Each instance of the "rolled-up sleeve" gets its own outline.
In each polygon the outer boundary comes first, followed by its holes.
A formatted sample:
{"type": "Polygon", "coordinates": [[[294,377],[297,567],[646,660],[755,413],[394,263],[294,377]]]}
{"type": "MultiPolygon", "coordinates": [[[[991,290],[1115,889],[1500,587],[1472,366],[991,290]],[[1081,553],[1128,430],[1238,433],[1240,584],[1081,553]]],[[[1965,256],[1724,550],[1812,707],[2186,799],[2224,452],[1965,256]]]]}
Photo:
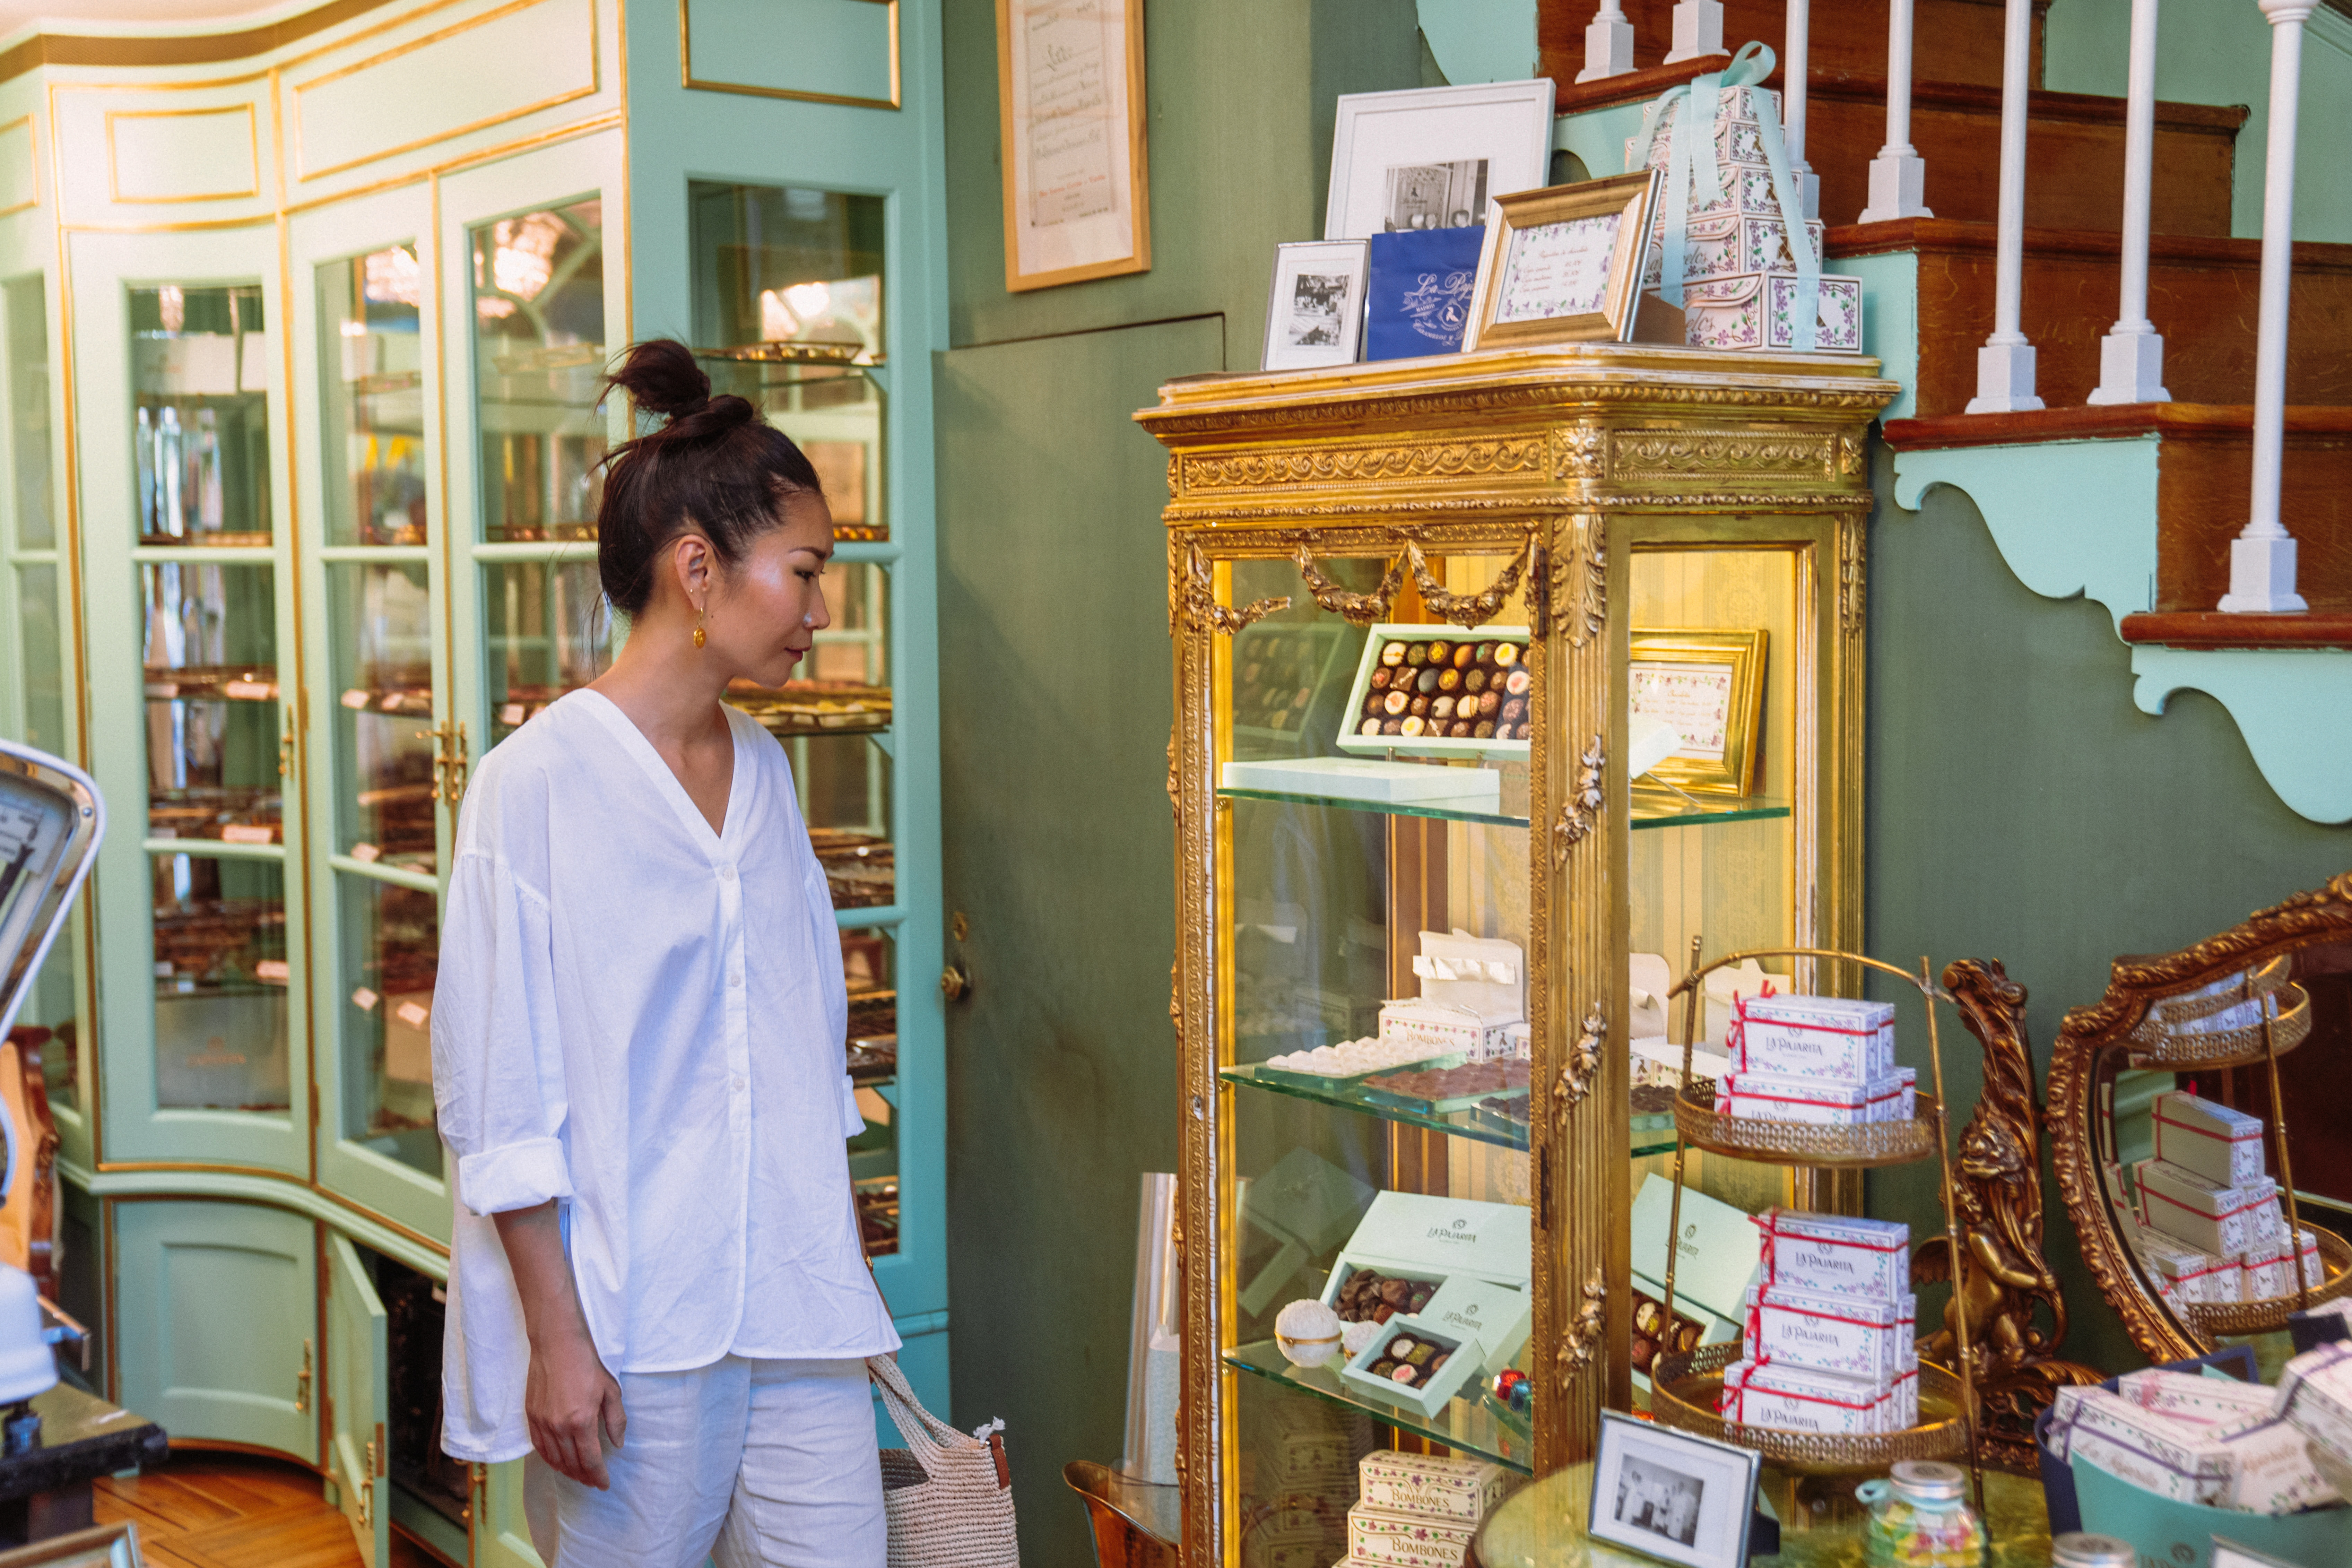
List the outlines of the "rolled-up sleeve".
{"type": "Polygon", "coordinates": [[[516,879],[506,857],[469,848],[457,856],[446,898],[431,1028],[439,1131],[457,1159],[457,1192],[466,1207],[479,1216],[530,1207],[574,1192],[561,1136],[566,1115],[564,1075],[556,1017],[551,927],[546,898],[516,879]]]}

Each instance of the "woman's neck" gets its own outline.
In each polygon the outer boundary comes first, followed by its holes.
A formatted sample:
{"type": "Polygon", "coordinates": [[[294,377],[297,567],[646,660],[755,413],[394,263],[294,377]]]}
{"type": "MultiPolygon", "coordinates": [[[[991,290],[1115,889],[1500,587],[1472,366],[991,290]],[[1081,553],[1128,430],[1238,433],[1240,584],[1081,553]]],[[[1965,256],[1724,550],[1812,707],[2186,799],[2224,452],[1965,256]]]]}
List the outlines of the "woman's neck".
{"type": "Polygon", "coordinates": [[[695,647],[688,632],[642,622],[633,626],[612,667],[589,685],[621,710],[657,750],[672,757],[725,727],[719,706],[728,678],[705,651],[695,647]]]}

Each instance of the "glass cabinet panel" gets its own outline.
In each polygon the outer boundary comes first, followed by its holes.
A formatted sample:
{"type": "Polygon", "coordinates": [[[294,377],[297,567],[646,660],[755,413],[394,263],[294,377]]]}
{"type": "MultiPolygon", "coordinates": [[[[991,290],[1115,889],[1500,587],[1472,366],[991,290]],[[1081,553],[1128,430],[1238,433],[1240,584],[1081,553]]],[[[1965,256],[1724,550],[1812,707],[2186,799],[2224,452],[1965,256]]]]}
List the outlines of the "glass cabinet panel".
{"type": "Polygon", "coordinates": [[[600,504],[607,427],[600,409],[606,348],[601,201],[593,200],[498,220],[470,230],[483,539],[493,542],[591,539],[600,504]]]}
{"type": "Polygon", "coordinates": [[[322,430],[320,458],[325,501],[325,537],[328,544],[416,545],[425,544],[427,515],[425,474],[422,342],[419,330],[421,271],[415,247],[404,244],[318,268],[322,430]]]}
{"type": "Polygon", "coordinates": [[[36,276],[11,280],[4,286],[7,324],[9,454],[15,496],[15,543],[17,550],[47,550],[56,544],[51,437],[50,381],[45,279],[36,276]]]}
{"type": "Polygon", "coordinates": [[[429,889],[399,885],[356,873],[341,872],[338,876],[343,976],[348,985],[341,1008],[346,1136],[376,1152],[438,1178],[444,1169],[433,1095],[430,1018],[438,952],[438,897],[429,889]]]}
{"type": "Polygon", "coordinates": [[[282,1110],[290,1107],[287,1029],[288,960],[283,866],[272,860],[182,852],[151,853],[153,890],[152,951],[155,995],[156,1097],[161,1108],[282,1110]]]}
{"type": "Polygon", "coordinates": [[[150,774],[149,836],[157,838],[212,838],[245,845],[280,842],[282,763],[274,571],[270,565],[225,565],[167,560],[140,566],[148,763],[150,774]]]}
{"type": "Polygon", "coordinates": [[[593,680],[611,661],[612,625],[593,560],[496,562],[482,567],[486,684],[491,721],[488,744],[495,744],[555,699],[593,680]]]}
{"type": "Polygon", "coordinates": [[[259,286],[202,288],[163,287],[131,289],[138,540],[149,545],[218,544],[267,545],[272,537],[266,388],[271,347],[259,286]]]}
{"type": "Polygon", "coordinates": [[[339,712],[335,733],[336,850],[355,860],[432,874],[436,867],[437,805],[436,711],[432,663],[432,610],[427,565],[419,563],[331,563],[327,569],[329,620],[339,712]]]}

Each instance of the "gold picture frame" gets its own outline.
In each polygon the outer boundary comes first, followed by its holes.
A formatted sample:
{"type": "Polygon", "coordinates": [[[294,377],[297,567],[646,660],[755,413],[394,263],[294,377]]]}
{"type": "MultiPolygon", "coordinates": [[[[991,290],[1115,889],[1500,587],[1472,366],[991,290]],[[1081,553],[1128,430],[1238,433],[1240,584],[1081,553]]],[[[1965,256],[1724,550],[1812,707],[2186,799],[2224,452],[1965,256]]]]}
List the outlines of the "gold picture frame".
{"type": "Polygon", "coordinates": [[[1011,293],[1150,270],[1142,0],[996,0],[1006,289],[1011,293]]]}
{"type": "Polygon", "coordinates": [[[1464,350],[1569,342],[1633,342],[1643,323],[1644,296],[1641,287],[1664,177],[1659,169],[1497,197],[1488,203],[1486,240],[1471,300],[1464,350]]]}
{"type": "Polygon", "coordinates": [[[1632,629],[1628,677],[1628,717],[1654,717],[1673,723],[1686,743],[1643,777],[1690,796],[1744,799],[1753,793],[1759,760],[1768,634],[1762,629],[1635,628],[1632,629]]]}

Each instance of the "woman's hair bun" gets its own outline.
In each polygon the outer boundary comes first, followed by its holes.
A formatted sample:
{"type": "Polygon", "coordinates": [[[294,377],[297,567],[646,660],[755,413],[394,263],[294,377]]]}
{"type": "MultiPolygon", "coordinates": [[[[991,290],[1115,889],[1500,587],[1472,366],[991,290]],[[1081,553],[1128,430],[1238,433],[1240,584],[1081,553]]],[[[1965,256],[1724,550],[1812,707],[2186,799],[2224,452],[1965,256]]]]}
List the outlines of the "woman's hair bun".
{"type": "Polygon", "coordinates": [[[657,339],[634,344],[608,378],[611,384],[624,390],[638,408],[670,418],[696,413],[710,401],[710,381],[687,347],[674,339],[657,339]]]}

